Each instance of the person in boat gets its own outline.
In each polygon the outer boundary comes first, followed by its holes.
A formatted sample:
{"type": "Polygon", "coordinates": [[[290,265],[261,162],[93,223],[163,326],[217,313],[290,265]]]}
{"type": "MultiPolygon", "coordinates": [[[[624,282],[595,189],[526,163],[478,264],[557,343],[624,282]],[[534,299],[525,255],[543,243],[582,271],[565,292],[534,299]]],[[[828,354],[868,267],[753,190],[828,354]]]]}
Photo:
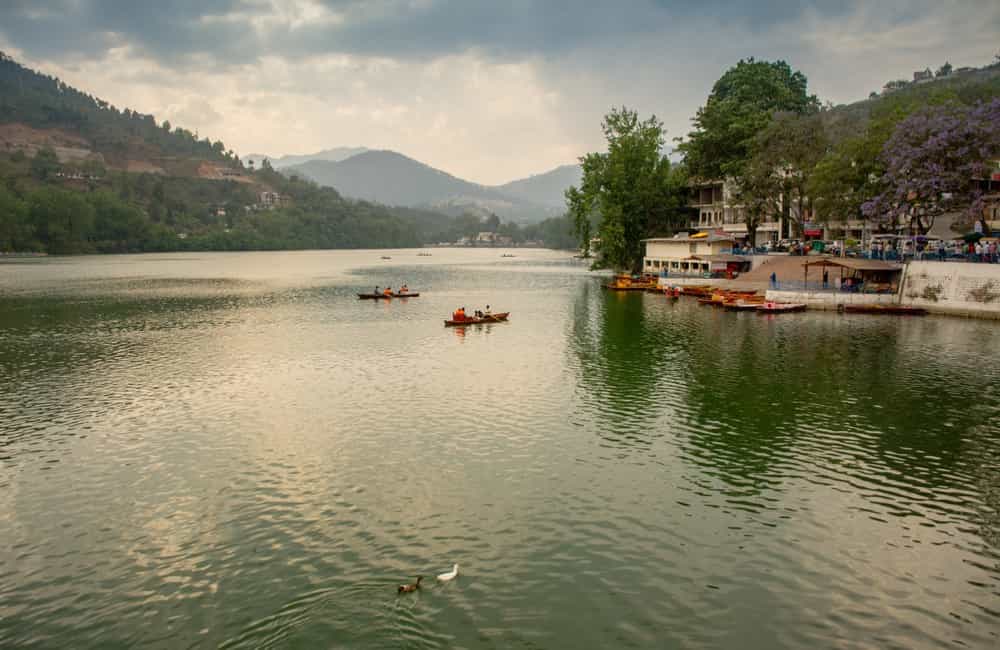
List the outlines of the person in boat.
{"type": "Polygon", "coordinates": [[[404,284],[400,287],[399,292],[400,293],[407,293],[408,291],[408,286],[405,284],[404,284]]]}
{"type": "Polygon", "coordinates": [[[466,320],[465,308],[463,307],[458,308],[453,314],[453,321],[462,321],[466,320]]]}
{"type": "Polygon", "coordinates": [[[376,285],[374,290],[373,295],[380,295],[380,290],[378,285],[376,285]]]}
{"type": "Polygon", "coordinates": [[[392,291],[391,287],[386,287],[383,292],[383,295],[388,296],[392,296],[392,291]]]}
{"type": "Polygon", "coordinates": [[[485,310],[482,314],[484,316],[490,316],[491,314],[491,309],[489,304],[487,304],[485,310]]]}

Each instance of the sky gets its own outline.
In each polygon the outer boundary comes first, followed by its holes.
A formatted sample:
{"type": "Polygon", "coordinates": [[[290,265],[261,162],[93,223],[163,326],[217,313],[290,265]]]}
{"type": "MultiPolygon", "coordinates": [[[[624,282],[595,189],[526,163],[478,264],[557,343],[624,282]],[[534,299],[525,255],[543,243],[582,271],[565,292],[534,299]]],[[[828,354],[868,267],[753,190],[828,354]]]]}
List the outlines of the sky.
{"type": "Polygon", "coordinates": [[[950,62],[956,67],[986,65],[1000,50],[1000,3],[995,0],[826,1],[794,0],[619,0],[615,2],[493,0],[0,0],[0,51],[121,108],[128,107],[221,141],[241,155],[306,153],[343,145],[394,150],[468,180],[494,185],[573,162],[585,152],[602,150],[601,118],[611,107],[624,105],[664,121],[668,141],[685,134],[716,79],[741,58],[782,59],[808,76],[810,89],[825,102],[844,103],[862,99],[891,79],[911,78],[913,71],[950,62]]]}

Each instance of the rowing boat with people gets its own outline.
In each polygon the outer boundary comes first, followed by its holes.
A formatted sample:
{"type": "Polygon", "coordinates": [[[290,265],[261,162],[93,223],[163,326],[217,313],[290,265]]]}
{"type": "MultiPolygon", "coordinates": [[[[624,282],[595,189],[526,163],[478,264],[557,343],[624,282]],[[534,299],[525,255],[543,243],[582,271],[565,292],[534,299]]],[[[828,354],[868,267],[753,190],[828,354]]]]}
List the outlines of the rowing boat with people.
{"type": "Polygon", "coordinates": [[[450,327],[503,322],[507,321],[510,312],[499,313],[473,317],[466,317],[460,320],[450,319],[444,321],[445,327],[450,327]]]}
{"type": "Polygon", "coordinates": [[[405,292],[403,293],[393,293],[389,294],[381,293],[358,293],[357,295],[359,299],[369,299],[373,300],[397,298],[403,298],[420,297],[420,292],[405,292]]]}

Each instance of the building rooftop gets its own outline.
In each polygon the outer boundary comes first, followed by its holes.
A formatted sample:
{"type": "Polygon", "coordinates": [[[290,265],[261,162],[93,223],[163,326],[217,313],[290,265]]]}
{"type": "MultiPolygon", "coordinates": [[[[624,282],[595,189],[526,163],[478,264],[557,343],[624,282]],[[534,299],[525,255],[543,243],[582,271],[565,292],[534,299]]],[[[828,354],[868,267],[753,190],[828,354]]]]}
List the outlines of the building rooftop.
{"type": "Polygon", "coordinates": [[[641,241],[646,242],[663,243],[667,242],[686,243],[709,242],[719,242],[724,241],[731,242],[735,241],[735,237],[716,233],[701,233],[694,235],[689,235],[686,233],[680,233],[670,238],[648,238],[641,241]]]}
{"type": "Polygon", "coordinates": [[[834,267],[838,267],[861,271],[897,271],[902,269],[901,265],[880,260],[873,260],[858,258],[843,258],[823,257],[823,258],[804,262],[802,266],[811,267],[815,266],[834,267]]]}
{"type": "Polygon", "coordinates": [[[748,257],[740,255],[721,253],[723,254],[713,254],[693,255],[686,259],[723,263],[738,262],[747,262],[752,261],[748,257]]]}

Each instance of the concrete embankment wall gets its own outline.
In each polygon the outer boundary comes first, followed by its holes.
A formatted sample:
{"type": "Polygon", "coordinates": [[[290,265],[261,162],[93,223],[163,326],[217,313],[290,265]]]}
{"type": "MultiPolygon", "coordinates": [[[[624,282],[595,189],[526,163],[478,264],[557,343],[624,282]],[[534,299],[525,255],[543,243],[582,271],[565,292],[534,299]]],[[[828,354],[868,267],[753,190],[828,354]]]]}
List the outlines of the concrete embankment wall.
{"type": "Polygon", "coordinates": [[[898,304],[898,297],[895,293],[887,294],[864,294],[828,291],[824,292],[796,291],[767,289],[765,298],[777,302],[804,303],[811,309],[818,309],[837,310],[840,305],[853,304],[898,304]]]}
{"type": "Polygon", "coordinates": [[[927,308],[929,312],[984,318],[1000,319],[1000,264],[983,264],[956,262],[918,262],[907,263],[903,276],[900,303],[927,308]]]}

